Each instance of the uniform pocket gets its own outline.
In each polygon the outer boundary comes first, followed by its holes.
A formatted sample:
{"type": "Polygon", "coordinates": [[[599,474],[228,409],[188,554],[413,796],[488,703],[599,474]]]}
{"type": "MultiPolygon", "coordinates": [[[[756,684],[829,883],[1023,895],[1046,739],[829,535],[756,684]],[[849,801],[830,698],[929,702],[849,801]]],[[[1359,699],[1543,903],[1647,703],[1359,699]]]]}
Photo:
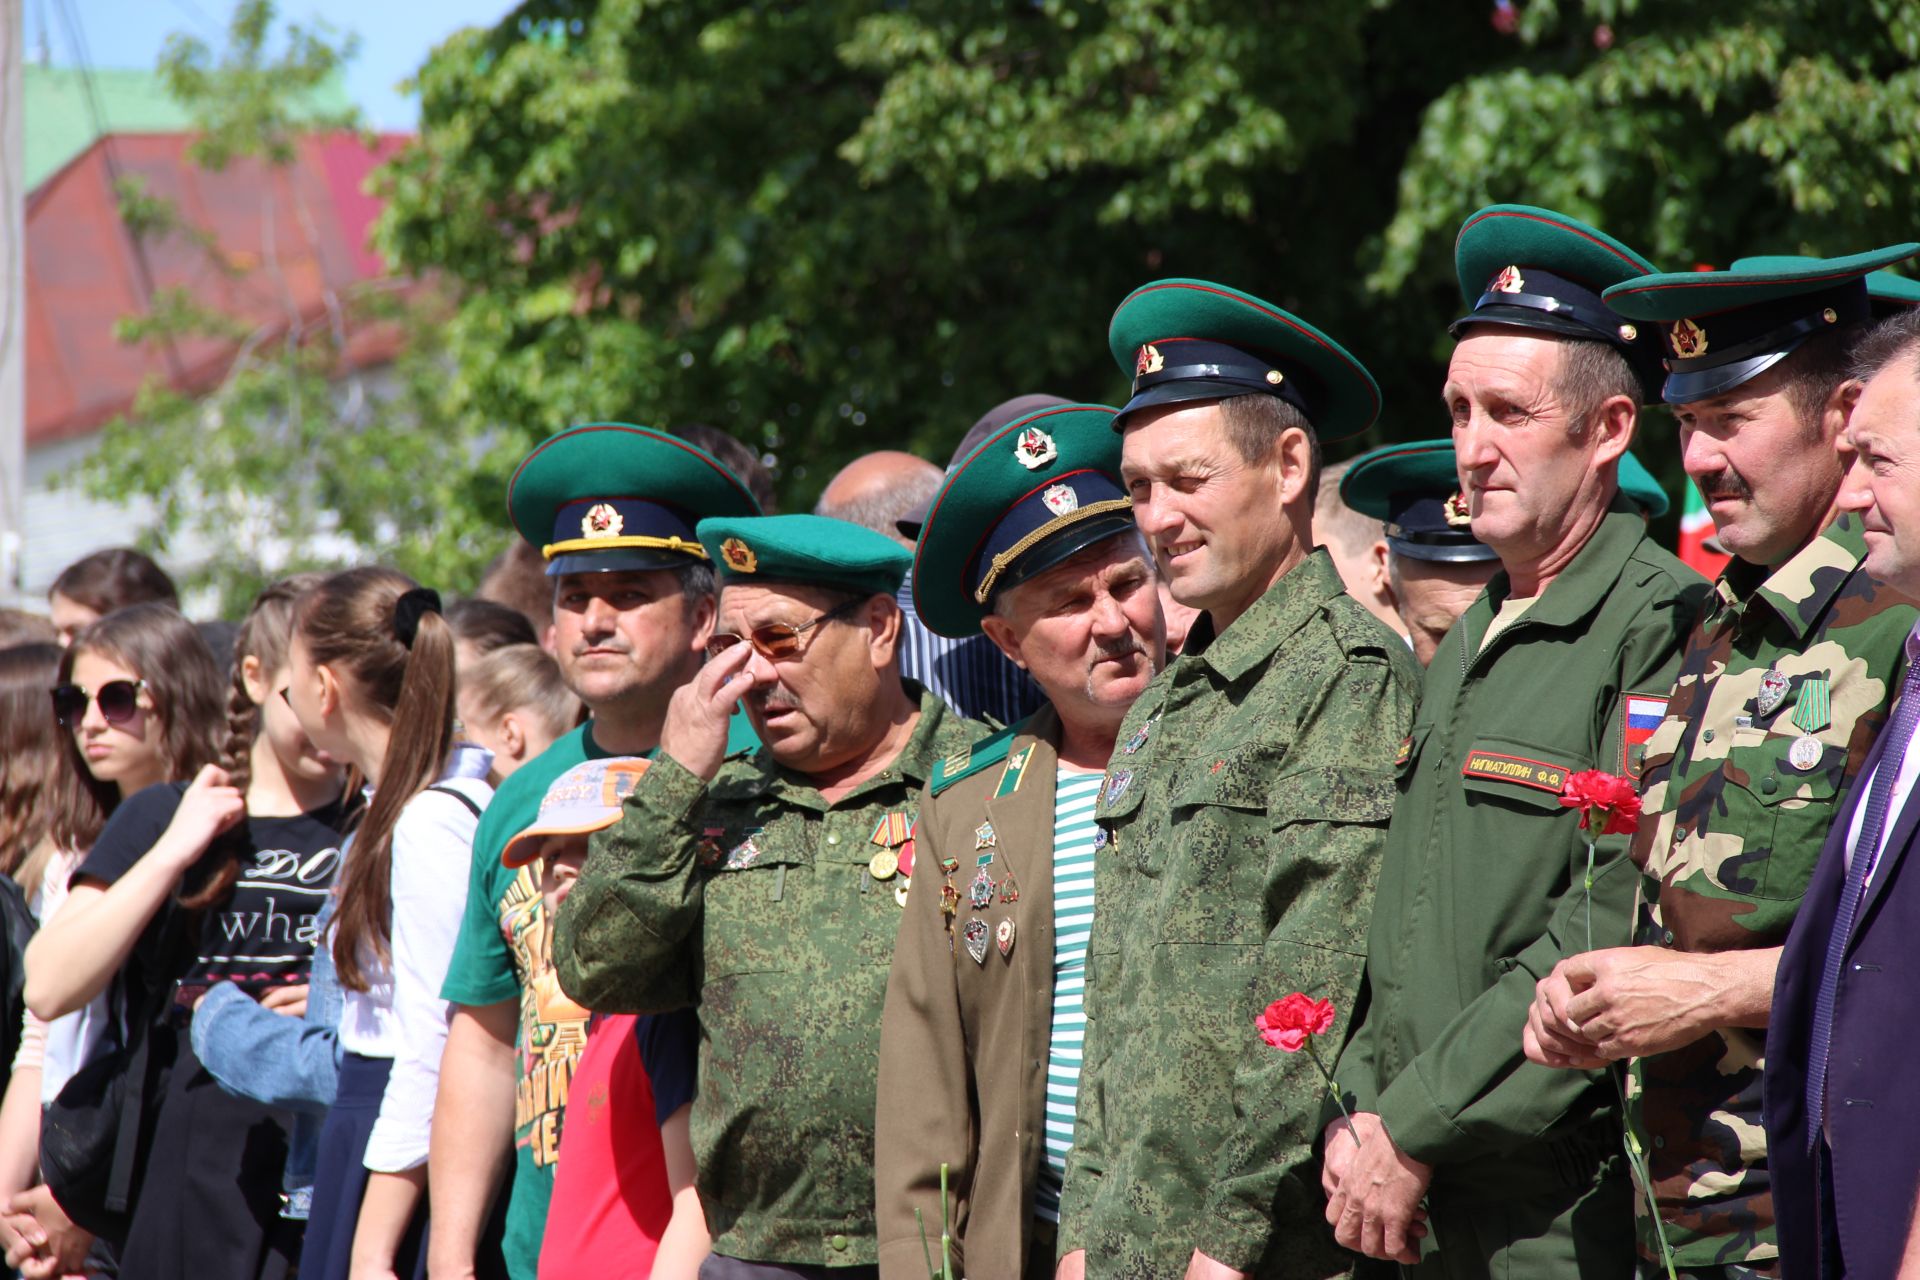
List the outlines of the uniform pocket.
{"type": "Polygon", "coordinates": [[[1462,784],[1470,804],[1490,803],[1523,811],[1564,812],[1558,800],[1570,775],[1593,767],[1588,756],[1515,738],[1485,737],[1476,740],[1464,758],[1461,770],[1462,784]]]}
{"type": "Polygon", "coordinates": [[[1741,839],[1740,850],[1719,861],[1712,878],[1727,889],[1768,899],[1789,900],[1803,895],[1831,824],[1847,754],[1845,747],[1820,742],[1820,754],[1804,769],[1793,763],[1794,744],[1802,735],[1752,729],[1735,729],[1725,773],[1742,805],[1738,814],[1729,806],[1725,834],[1741,839]]]}
{"type": "Polygon", "coordinates": [[[1171,821],[1163,849],[1150,852],[1162,881],[1162,940],[1173,943],[1260,943],[1264,937],[1265,881],[1272,830],[1268,815],[1271,752],[1255,748],[1186,763],[1174,781],[1171,821]]]}
{"type": "Polygon", "coordinates": [[[768,924],[790,908],[782,904],[788,892],[787,880],[791,869],[801,864],[794,858],[774,855],[764,845],[749,865],[717,866],[710,871],[704,886],[703,923],[705,975],[706,982],[752,974],[780,974],[790,971],[791,958],[777,931],[768,924]]]}

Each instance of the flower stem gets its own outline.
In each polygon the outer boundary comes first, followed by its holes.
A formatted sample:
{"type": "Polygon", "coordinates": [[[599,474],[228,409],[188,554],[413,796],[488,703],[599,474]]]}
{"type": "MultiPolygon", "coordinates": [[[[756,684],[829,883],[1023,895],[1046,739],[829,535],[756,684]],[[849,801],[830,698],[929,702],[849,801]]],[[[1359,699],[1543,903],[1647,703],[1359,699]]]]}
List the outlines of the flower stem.
{"type": "Polygon", "coordinates": [[[944,1162],[940,1166],[940,1179],[942,1203],[941,1269],[940,1280],[953,1280],[951,1257],[951,1233],[950,1206],[948,1192],[949,1165],[944,1162]]]}
{"type": "Polygon", "coordinates": [[[1327,1087],[1342,1115],[1351,1126],[1351,1116],[1346,1107],[1340,1090],[1336,1082],[1318,1054],[1314,1046],[1313,1037],[1308,1035],[1305,1045],[1311,1059],[1322,1075],[1327,1087]]]}

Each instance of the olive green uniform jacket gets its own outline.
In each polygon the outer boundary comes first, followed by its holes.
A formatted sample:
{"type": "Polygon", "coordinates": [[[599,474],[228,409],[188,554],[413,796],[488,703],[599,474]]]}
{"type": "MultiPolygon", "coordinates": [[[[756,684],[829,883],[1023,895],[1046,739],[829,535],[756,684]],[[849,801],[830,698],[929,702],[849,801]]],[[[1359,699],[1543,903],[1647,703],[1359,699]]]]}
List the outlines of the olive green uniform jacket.
{"type": "Polygon", "coordinates": [[[911,894],[900,925],[882,1026],[875,1173],[882,1280],[927,1280],[917,1207],[936,1255],[942,1220],[938,1166],[948,1163],[954,1271],[981,1280],[1010,1280],[1023,1274],[1031,1233],[1034,1192],[1042,1155],[1046,1075],[1051,1033],[1054,962],[1052,869],[1058,716],[1049,705],[1021,724],[977,745],[951,786],[938,777],[921,802],[911,894]],[[992,823],[994,872],[1016,879],[1018,900],[1008,904],[1002,891],[985,911],[974,911],[965,895],[980,855],[977,829],[992,823]],[[984,963],[973,961],[960,935],[966,921],[983,919],[988,932],[984,963]],[[963,896],[956,917],[942,914],[940,889],[950,881],[963,896]],[[1004,920],[1015,924],[1011,950],[1003,956],[994,941],[1004,920]]]}
{"type": "Polygon", "coordinates": [[[1261,1042],[1254,1020],[1269,1003],[1294,990],[1334,1001],[1339,1017],[1328,1046],[1339,1043],[1361,984],[1367,922],[1393,794],[1393,758],[1412,721],[1418,673],[1406,644],[1349,596],[1326,553],[1316,549],[1216,637],[1203,616],[1183,652],[1147,689],[1128,714],[1095,811],[1109,839],[1096,858],[1096,915],[1089,944],[1084,1067],[1062,1201],[1060,1252],[1086,1248],[1088,1277],[1180,1277],[1196,1248],[1230,1267],[1264,1277],[1320,1277],[1344,1272],[1352,1261],[1332,1242],[1313,1153],[1326,1087],[1307,1053],[1286,1054],[1261,1042]]]}
{"type": "Polygon", "coordinates": [[[890,814],[911,813],[937,759],[963,749],[986,731],[911,684],[920,706],[920,721],[894,764],[830,805],[804,776],[780,769],[765,748],[727,758],[710,785],[662,754],[636,786],[617,825],[593,837],[579,879],[556,917],[553,953],[562,989],[597,1011],[659,1012],[697,1006],[701,1033],[691,1135],[698,1166],[696,1183],[716,1253],[792,1265],[872,1264],[877,1260],[873,1211],[873,1123],[881,1012],[900,908],[892,884],[869,874],[876,830],[890,814]]]}
{"type": "MultiPolygon", "coordinates": [[[[1577,1182],[1621,1149],[1614,1089],[1601,1074],[1549,1069],[1524,1061],[1521,1037],[1536,985],[1565,956],[1628,942],[1637,876],[1621,834],[1599,839],[1590,908],[1582,886],[1589,856],[1578,813],[1559,804],[1565,779],[1583,769],[1637,775],[1626,722],[1628,694],[1664,699],[1673,684],[1684,640],[1709,591],[1705,580],[1647,539],[1643,518],[1618,499],[1588,542],[1522,616],[1481,647],[1510,580],[1498,573],[1445,638],[1427,670],[1419,716],[1406,747],[1368,943],[1369,1007],[1335,1074],[1364,1110],[1378,1113],[1401,1150],[1436,1169],[1432,1195],[1494,1198],[1542,1191],[1546,1181],[1577,1182]]],[[[1630,1222],[1621,1220],[1619,1248],[1630,1251],[1630,1222]]]]}

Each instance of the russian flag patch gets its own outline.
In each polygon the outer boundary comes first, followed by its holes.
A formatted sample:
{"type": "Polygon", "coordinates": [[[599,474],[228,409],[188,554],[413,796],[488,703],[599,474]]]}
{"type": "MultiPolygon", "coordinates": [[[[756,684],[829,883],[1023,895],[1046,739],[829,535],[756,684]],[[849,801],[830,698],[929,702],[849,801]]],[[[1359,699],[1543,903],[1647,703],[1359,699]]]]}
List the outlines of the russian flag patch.
{"type": "Polygon", "coordinates": [[[1623,769],[1627,776],[1637,779],[1641,774],[1646,745],[1666,716],[1669,698],[1644,694],[1629,694],[1624,698],[1623,719],[1623,769]]]}

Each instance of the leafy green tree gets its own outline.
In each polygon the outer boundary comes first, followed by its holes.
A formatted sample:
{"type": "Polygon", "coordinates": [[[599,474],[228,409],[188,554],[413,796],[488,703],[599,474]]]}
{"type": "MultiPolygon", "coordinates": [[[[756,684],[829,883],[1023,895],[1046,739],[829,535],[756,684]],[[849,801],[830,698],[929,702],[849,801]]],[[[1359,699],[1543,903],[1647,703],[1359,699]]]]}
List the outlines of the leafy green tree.
{"type": "MultiPolygon", "coordinates": [[[[184,287],[158,289],[145,312],[122,320],[119,338],[166,349],[210,343],[231,353],[212,389],[183,389],[161,377],[149,381],[126,417],[107,426],[101,446],[81,465],[79,479],[97,497],[151,502],[156,515],[145,541],[160,551],[192,534],[217,552],[186,575],[190,585],[213,587],[229,616],[243,608],[262,584],[288,571],[380,558],[433,581],[468,583],[502,541],[494,524],[444,520],[445,511],[471,508],[468,450],[478,450],[478,428],[461,422],[435,427],[445,374],[435,343],[436,300],[431,291],[376,288],[357,295],[326,294],[321,314],[303,316],[269,260],[250,267],[238,264],[210,232],[189,223],[175,206],[126,178],[117,192],[123,225],[145,246],[185,245],[221,274],[241,278],[285,302],[284,313],[265,323],[223,312],[184,287]],[[398,327],[409,335],[401,360],[373,380],[345,366],[347,343],[374,325],[398,327]]],[[[198,130],[189,158],[212,171],[239,162],[282,168],[296,163],[298,139],[311,132],[356,127],[355,115],[314,106],[354,49],[354,41],[294,26],[277,39],[271,0],[244,0],[233,15],[227,48],[218,56],[197,39],[173,36],[160,63],[166,86],[192,112],[198,130]]],[[[263,199],[273,201],[295,184],[261,183],[263,199]]]]}

